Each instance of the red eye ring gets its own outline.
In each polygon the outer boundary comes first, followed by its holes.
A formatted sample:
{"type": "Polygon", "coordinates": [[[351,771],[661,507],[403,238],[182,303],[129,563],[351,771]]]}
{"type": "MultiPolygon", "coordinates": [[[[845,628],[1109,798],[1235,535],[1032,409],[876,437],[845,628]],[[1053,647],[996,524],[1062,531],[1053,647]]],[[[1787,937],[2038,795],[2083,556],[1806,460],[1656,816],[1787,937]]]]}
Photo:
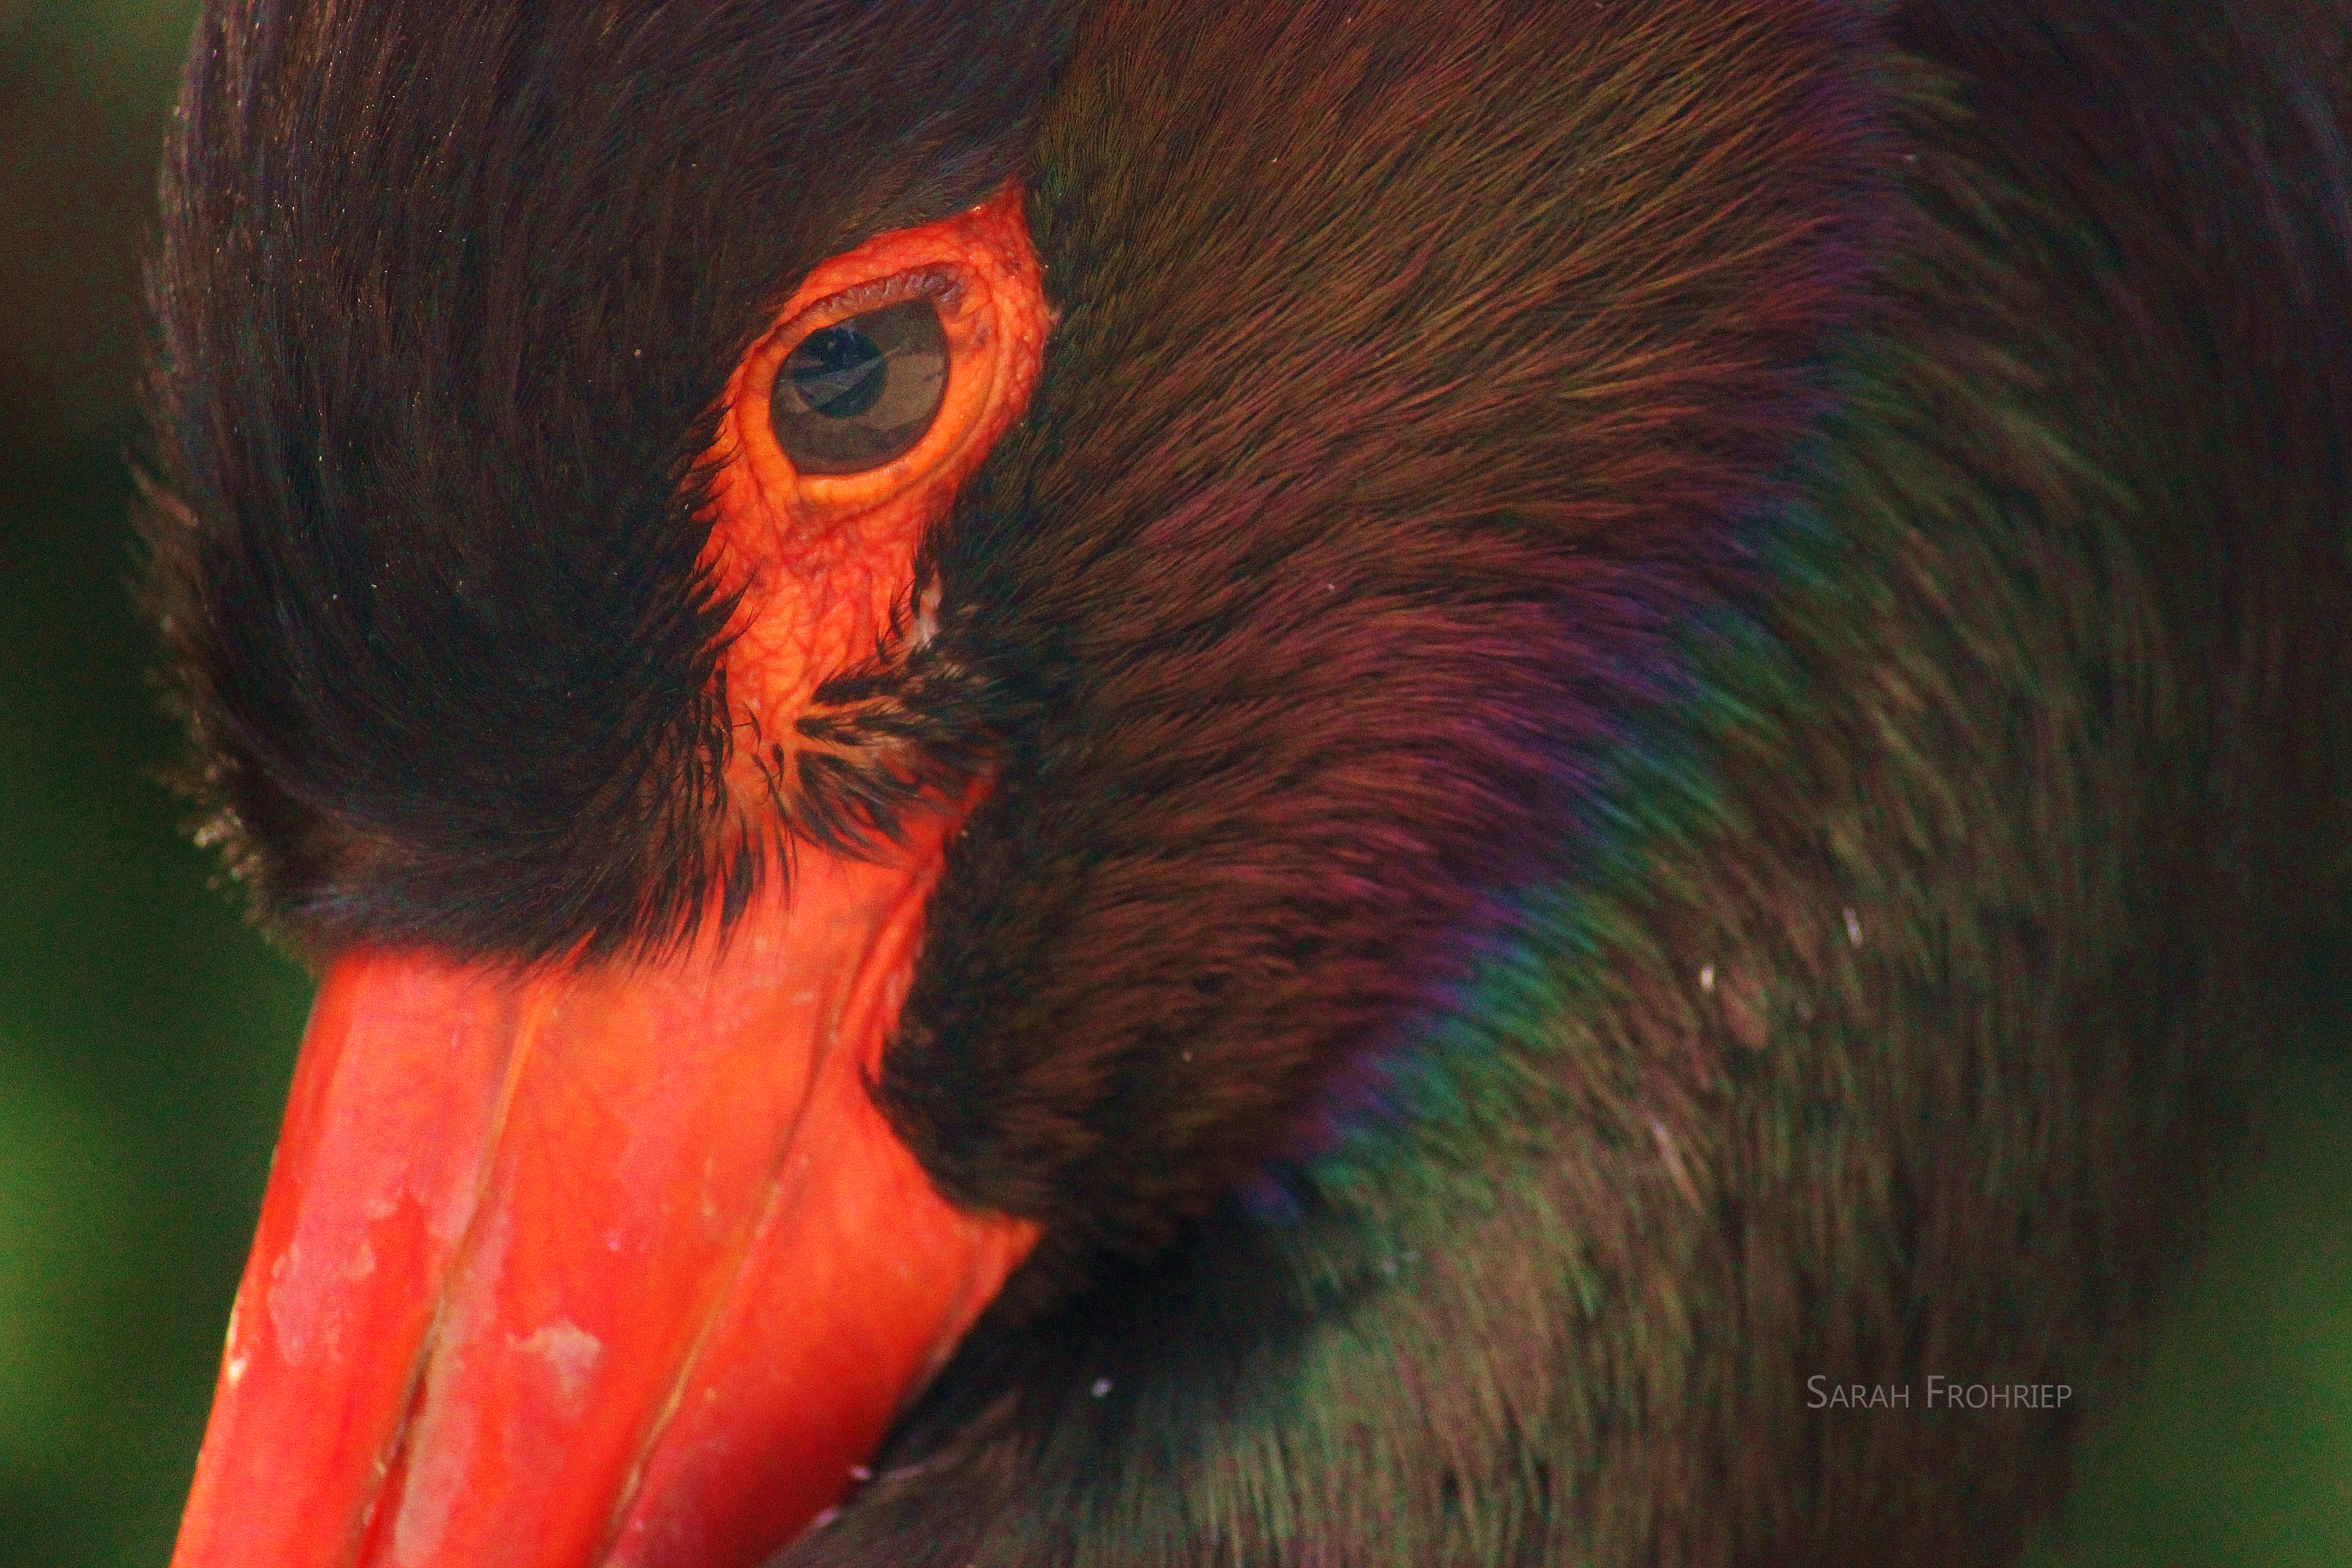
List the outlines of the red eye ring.
{"type": "MultiPolygon", "coordinates": [[[[774,316],[774,325],[747,350],[730,381],[711,453],[710,537],[704,559],[722,589],[739,597],[725,668],[727,697],[746,742],[730,765],[730,790],[750,813],[772,808],[769,784],[789,760],[771,753],[797,745],[796,727],[821,680],[867,661],[910,617],[915,555],[926,532],[947,516],[957,491],[1027,405],[1052,322],[1017,186],[1008,185],[987,203],[932,225],[881,236],[818,267],[774,316]],[[917,303],[929,305],[945,362],[936,406],[902,446],[827,472],[796,463],[779,432],[797,399],[790,363],[817,333],[917,303]]],[[[854,377],[815,389],[831,396],[852,391],[854,377]]]]}

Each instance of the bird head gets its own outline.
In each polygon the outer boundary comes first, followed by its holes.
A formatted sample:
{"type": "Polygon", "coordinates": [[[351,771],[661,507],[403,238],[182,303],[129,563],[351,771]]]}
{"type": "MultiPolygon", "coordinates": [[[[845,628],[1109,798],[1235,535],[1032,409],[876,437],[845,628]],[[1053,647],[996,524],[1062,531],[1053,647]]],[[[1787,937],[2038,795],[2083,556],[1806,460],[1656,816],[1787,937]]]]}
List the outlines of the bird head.
{"type": "Polygon", "coordinates": [[[1684,692],[1688,645],[1769,577],[1748,531],[1822,401],[1821,349],[1845,321],[1870,202],[1868,94],[1841,6],[1639,5],[1604,28],[1543,7],[1063,5],[436,3],[250,4],[216,4],[200,26],[167,164],[156,264],[154,587],[205,821],[267,921],[323,971],[180,1546],[178,1565],[751,1563],[831,1507],[982,1313],[1017,1327],[1105,1259],[1149,1253],[1237,1193],[1272,1213],[1316,1182],[1317,1159],[1412,1110],[1415,1044],[1463,1012],[1465,976],[1525,934],[1528,899],[1602,852],[1605,758],[1684,692]]]}

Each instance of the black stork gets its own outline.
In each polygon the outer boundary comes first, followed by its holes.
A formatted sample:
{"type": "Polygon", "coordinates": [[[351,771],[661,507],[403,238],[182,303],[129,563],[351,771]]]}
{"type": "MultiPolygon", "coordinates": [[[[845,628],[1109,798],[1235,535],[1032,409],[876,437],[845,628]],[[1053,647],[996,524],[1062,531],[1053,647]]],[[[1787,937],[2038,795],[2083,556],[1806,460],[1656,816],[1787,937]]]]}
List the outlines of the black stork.
{"type": "Polygon", "coordinates": [[[1161,0],[216,0],[199,26],[166,163],[154,305],[154,592],[210,841],[322,979],[175,1563],[179,1568],[999,1565],[2006,1563],[2057,1505],[2072,1433],[2133,1365],[2276,1015],[2281,957],[2347,887],[2352,13],[2332,1],[1324,0],[1248,7],[1161,0]]]}

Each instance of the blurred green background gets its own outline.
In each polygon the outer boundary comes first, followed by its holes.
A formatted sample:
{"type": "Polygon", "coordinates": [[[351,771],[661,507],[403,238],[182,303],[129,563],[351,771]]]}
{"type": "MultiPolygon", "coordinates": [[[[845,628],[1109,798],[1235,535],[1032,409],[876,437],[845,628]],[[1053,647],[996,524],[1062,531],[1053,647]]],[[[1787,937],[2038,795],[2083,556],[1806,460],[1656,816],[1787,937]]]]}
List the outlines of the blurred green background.
{"type": "Polygon", "coordinates": [[[142,673],[148,653],[129,605],[128,389],[138,362],[137,254],[152,209],[154,159],[194,9],[188,0],[0,0],[0,1568],[165,1563],[206,1411],[226,1313],[255,1212],[310,986],[300,970],[273,955],[208,882],[213,870],[175,829],[182,807],[152,781],[173,747],[142,673]]]}
{"type": "MultiPolygon", "coordinates": [[[[148,647],[129,607],[128,391],[137,365],[136,262],[152,206],[152,164],[194,8],[188,0],[0,0],[0,1568],[164,1563],[203,1424],[221,1340],[309,994],[308,978],[242,925],[208,865],[174,830],[181,808],[152,780],[173,749],[142,674],[148,647]]],[[[2102,1413],[2067,1540],[2041,1557],[2074,1568],[2284,1568],[2352,1561],[2352,1107],[2340,1014],[2279,1080],[2266,1156],[2225,1198],[2215,1256],[2165,1341],[2149,1389],[2127,1409],[2102,1413]]]]}

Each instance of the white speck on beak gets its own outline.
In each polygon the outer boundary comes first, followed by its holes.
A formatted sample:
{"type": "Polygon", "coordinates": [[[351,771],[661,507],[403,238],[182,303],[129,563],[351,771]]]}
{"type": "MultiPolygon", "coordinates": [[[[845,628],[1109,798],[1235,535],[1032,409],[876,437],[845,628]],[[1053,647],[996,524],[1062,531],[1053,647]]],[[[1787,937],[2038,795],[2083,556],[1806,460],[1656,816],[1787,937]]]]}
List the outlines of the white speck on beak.
{"type": "Polygon", "coordinates": [[[603,1354],[602,1340],[567,1320],[558,1320],[545,1325],[514,1344],[517,1350],[541,1359],[553,1375],[564,1405],[576,1407],[603,1354]]]}

